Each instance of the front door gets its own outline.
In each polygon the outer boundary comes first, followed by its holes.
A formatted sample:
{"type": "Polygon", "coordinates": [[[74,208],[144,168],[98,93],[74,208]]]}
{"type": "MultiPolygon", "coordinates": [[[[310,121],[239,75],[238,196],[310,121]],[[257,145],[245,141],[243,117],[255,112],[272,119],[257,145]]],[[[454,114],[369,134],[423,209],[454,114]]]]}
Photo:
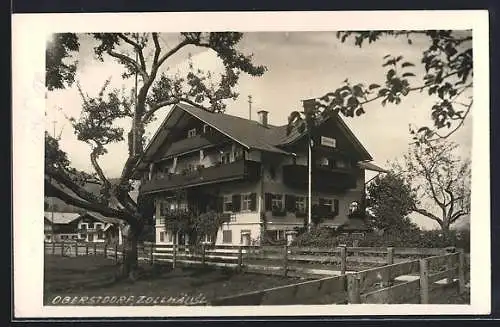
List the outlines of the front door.
{"type": "Polygon", "coordinates": [[[249,246],[251,242],[250,235],[251,234],[242,234],[242,245],[247,246],[249,246]]]}

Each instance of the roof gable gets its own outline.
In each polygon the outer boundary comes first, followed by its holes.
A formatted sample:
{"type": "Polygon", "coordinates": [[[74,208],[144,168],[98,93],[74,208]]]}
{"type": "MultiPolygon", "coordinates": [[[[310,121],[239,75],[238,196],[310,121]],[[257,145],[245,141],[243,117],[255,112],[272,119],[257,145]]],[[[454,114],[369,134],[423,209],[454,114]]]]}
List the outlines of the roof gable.
{"type": "MultiPolygon", "coordinates": [[[[172,130],[185,114],[192,116],[218,131],[229,138],[247,148],[270,152],[285,154],[292,154],[283,147],[302,139],[306,134],[306,132],[299,133],[296,128],[288,135],[286,125],[280,126],[269,125],[265,126],[256,121],[251,120],[223,113],[214,113],[199,107],[182,103],[179,103],[173,107],[166,117],[146,148],[142,157],[137,166],[138,167],[146,168],[145,164],[150,161],[162,146],[172,130]]],[[[339,116],[335,115],[324,120],[323,123],[330,122],[334,122],[339,129],[348,139],[363,159],[364,160],[372,160],[371,156],[339,116]]],[[[189,145],[192,140],[187,139],[176,143],[168,149],[166,153],[171,155],[183,153],[181,152],[189,149],[189,145]]],[[[197,145],[201,144],[198,139],[197,145]]]]}

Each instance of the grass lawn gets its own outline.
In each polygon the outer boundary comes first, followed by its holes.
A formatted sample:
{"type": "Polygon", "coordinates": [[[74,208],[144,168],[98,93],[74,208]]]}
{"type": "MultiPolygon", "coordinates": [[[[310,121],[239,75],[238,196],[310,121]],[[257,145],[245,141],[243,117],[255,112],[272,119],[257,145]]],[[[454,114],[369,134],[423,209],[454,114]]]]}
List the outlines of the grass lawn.
{"type": "MultiPolygon", "coordinates": [[[[133,283],[125,280],[113,282],[113,279],[119,268],[112,261],[99,256],[65,257],[45,256],[44,305],[61,304],[61,299],[65,297],[128,297],[133,296],[136,300],[140,297],[166,298],[170,297],[179,298],[183,296],[200,299],[210,300],[216,297],[226,296],[300,282],[299,278],[289,278],[256,274],[239,274],[229,270],[215,269],[178,269],[172,271],[165,267],[161,270],[145,266],[143,272],[143,278],[133,283]]],[[[135,302],[136,305],[153,305],[150,303],[141,303],[135,302]]],[[[73,304],[89,304],[76,302],[73,304]]]]}

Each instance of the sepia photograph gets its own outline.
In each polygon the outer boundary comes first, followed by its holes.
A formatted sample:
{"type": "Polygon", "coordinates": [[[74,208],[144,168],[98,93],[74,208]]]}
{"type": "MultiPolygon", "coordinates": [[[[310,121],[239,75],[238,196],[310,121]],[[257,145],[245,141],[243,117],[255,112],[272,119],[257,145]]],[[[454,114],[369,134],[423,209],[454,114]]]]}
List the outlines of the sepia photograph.
{"type": "Polygon", "coordinates": [[[391,28],[342,25],[310,29],[263,28],[189,29],[171,31],[158,23],[151,32],[120,25],[119,30],[53,30],[44,34],[40,81],[36,87],[43,98],[37,104],[37,155],[43,153],[36,171],[40,185],[31,184],[32,192],[40,191],[37,207],[43,200],[43,212],[31,211],[32,238],[24,237],[40,258],[41,308],[51,310],[89,307],[119,310],[125,317],[135,307],[185,308],[184,315],[209,306],[214,314],[225,307],[263,309],[284,306],[281,314],[291,314],[287,308],[344,308],[344,314],[371,314],[376,311],[351,310],[358,304],[382,305],[389,314],[396,311],[391,305],[434,305],[464,313],[473,304],[484,313],[489,310],[489,295],[470,300],[473,292],[489,292],[478,279],[489,280],[489,240],[480,240],[489,233],[489,179],[483,179],[489,170],[489,146],[481,143],[488,140],[488,86],[477,92],[478,76],[487,81],[487,66],[477,65],[477,53],[487,60],[487,21],[485,36],[456,17],[457,27],[451,29],[449,23],[391,28]]]}

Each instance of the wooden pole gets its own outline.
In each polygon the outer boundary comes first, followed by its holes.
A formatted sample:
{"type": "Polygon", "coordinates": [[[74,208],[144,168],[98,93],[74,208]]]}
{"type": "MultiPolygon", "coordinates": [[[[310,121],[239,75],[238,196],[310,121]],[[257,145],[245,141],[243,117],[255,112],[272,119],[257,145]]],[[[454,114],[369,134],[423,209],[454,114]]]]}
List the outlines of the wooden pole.
{"type": "Polygon", "coordinates": [[[115,247],[115,262],[118,262],[118,244],[116,244],[115,247]]]}
{"type": "Polygon", "coordinates": [[[177,249],[177,245],[175,244],[173,244],[173,257],[172,268],[175,269],[176,267],[176,261],[177,249]]]}
{"type": "MultiPolygon", "coordinates": [[[[449,270],[453,269],[453,262],[454,256],[451,256],[451,255],[447,257],[446,269],[449,270]]],[[[449,284],[453,283],[454,271],[450,271],[446,280],[446,283],[449,284]]]]}
{"type": "Polygon", "coordinates": [[[340,247],[340,256],[341,260],[340,267],[341,275],[345,275],[346,271],[347,261],[347,253],[346,248],[347,247],[344,246],[340,247]]]}
{"type": "MultiPolygon", "coordinates": [[[[104,258],[107,258],[107,244],[105,244],[104,247],[104,258]]],[[[95,245],[94,243],[94,255],[96,254],[96,250],[95,245]]]]}
{"type": "Polygon", "coordinates": [[[52,255],[55,255],[55,242],[53,239],[52,244],[52,255]]]}
{"type": "Polygon", "coordinates": [[[85,251],[87,257],[89,254],[89,247],[87,242],[85,245],[85,251]]]}
{"type": "Polygon", "coordinates": [[[75,256],[78,257],[78,243],[75,243],[75,256]]]}
{"type": "Polygon", "coordinates": [[[65,241],[61,242],[61,256],[64,256],[64,242],[65,241]]]}
{"type": "Polygon", "coordinates": [[[242,250],[242,246],[239,246],[238,249],[238,270],[241,271],[242,269],[243,263],[242,250]]]}
{"type": "Polygon", "coordinates": [[[203,266],[205,266],[206,254],[206,246],[203,242],[202,247],[202,253],[201,262],[203,266]]]}
{"type": "Polygon", "coordinates": [[[357,304],[361,303],[360,294],[360,281],[359,277],[355,274],[349,274],[351,275],[347,275],[347,287],[348,299],[348,303],[353,304],[357,304]]]}
{"type": "Polygon", "coordinates": [[[463,249],[459,249],[459,253],[458,278],[458,282],[459,294],[462,294],[465,290],[465,257],[463,249]]]}
{"type": "Polygon", "coordinates": [[[429,302],[429,293],[428,272],[428,263],[426,259],[421,259],[420,261],[419,259],[420,267],[420,303],[423,304],[428,304],[429,302]]]}
{"type": "MultiPolygon", "coordinates": [[[[383,281],[384,287],[390,286],[392,281],[391,280],[390,276],[391,274],[391,269],[389,266],[388,268],[384,270],[383,275],[384,280],[383,281]]],[[[386,261],[387,265],[391,265],[394,264],[394,248],[392,247],[388,247],[387,250],[387,259],[386,261]]]]}
{"type": "MultiPolygon", "coordinates": [[[[93,250],[95,256],[97,253],[97,244],[95,243],[93,243],[93,250]]],[[[105,251],[104,255],[106,258],[106,248],[105,251]]]]}
{"type": "Polygon", "coordinates": [[[154,263],[154,246],[155,245],[151,244],[150,255],[150,265],[153,265],[154,263]]]}
{"type": "Polygon", "coordinates": [[[288,268],[288,247],[286,244],[284,247],[283,268],[284,275],[285,277],[287,276],[288,268]]]}

